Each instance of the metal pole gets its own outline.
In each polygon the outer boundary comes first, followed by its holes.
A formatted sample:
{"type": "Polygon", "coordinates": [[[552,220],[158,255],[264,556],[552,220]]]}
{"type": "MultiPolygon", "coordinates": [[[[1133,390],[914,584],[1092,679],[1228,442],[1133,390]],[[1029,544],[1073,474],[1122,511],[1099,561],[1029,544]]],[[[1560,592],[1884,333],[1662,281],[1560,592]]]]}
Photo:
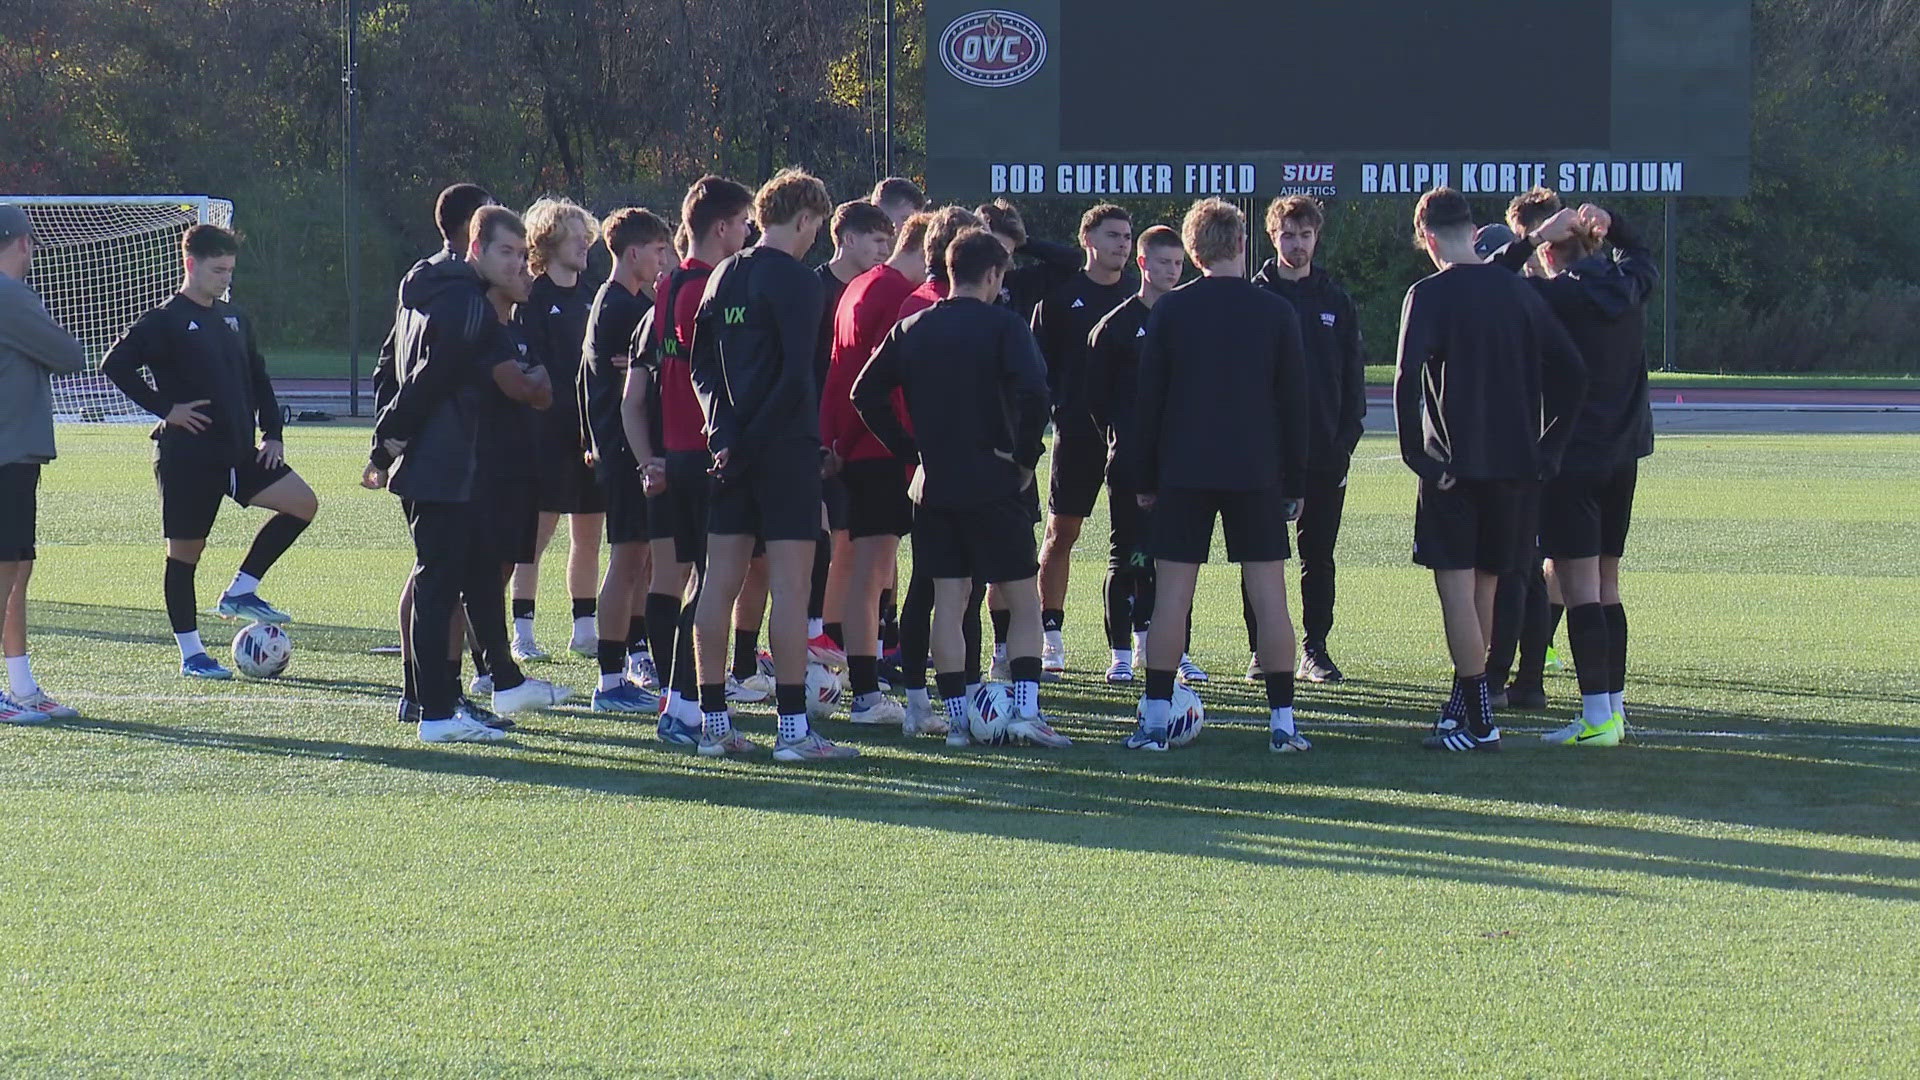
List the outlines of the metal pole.
{"type": "Polygon", "coordinates": [[[344,61],[342,77],[344,96],[343,216],[349,370],[349,410],[352,417],[360,417],[359,239],[357,221],[357,71],[357,0],[344,0],[344,61]]]}
{"type": "Polygon", "coordinates": [[[884,95],[883,118],[884,133],[883,144],[883,174],[889,177],[894,175],[894,149],[893,145],[894,103],[895,12],[896,0],[881,0],[885,6],[884,17],[884,95]]]}
{"type": "Polygon", "coordinates": [[[1677,361],[1676,336],[1677,314],[1677,287],[1676,276],[1678,237],[1677,232],[1678,224],[1677,199],[1670,195],[1664,198],[1663,331],[1663,371],[1675,371],[1677,361]]]}

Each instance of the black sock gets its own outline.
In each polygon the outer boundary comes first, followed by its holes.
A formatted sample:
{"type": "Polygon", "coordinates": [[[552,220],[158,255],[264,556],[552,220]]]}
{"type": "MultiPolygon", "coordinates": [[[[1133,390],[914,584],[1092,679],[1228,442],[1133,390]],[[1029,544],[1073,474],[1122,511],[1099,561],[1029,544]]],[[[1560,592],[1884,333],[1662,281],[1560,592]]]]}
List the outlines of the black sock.
{"type": "Polygon", "coordinates": [[[835,645],[843,650],[845,649],[844,630],[843,624],[839,622],[826,622],[824,626],[824,633],[835,645]]]}
{"type": "Polygon", "coordinates": [[[626,653],[625,642],[599,638],[597,648],[599,670],[602,675],[618,675],[624,672],[626,653]]]}
{"type": "Polygon", "coordinates": [[[732,673],[734,678],[743,680],[756,674],[758,669],[758,630],[744,630],[736,629],[734,633],[734,647],[732,673]]]}
{"type": "Polygon", "coordinates": [[[1569,608],[1566,613],[1569,642],[1575,664],[1580,691],[1583,696],[1607,693],[1613,666],[1607,654],[1608,627],[1604,608],[1598,602],[1569,608]]]}
{"type": "Polygon", "coordinates": [[[1003,609],[990,610],[990,617],[994,636],[993,640],[996,647],[1002,646],[1007,643],[1010,630],[1010,611],[1003,609]]]}
{"type": "Polygon", "coordinates": [[[1458,677],[1461,691],[1464,695],[1469,732],[1477,736],[1484,736],[1490,733],[1493,727],[1493,715],[1486,675],[1482,673],[1476,676],[1458,677]]]}
{"type": "Polygon", "coordinates": [[[849,654],[847,662],[851,693],[856,697],[878,692],[877,658],[873,656],[849,654]]]}
{"type": "Polygon", "coordinates": [[[1623,693],[1626,678],[1628,629],[1626,613],[1623,604],[1613,604],[1604,606],[1609,642],[1610,675],[1608,693],[1623,693]]]}
{"type": "Polygon", "coordinates": [[[779,716],[798,716],[807,714],[806,688],[803,684],[776,684],[775,693],[776,711],[779,716]]]}
{"type": "Polygon", "coordinates": [[[1295,677],[1292,671],[1276,673],[1266,673],[1264,677],[1268,709],[1290,708],[1294,705],[1295,695],[1295,677]]]}
{"type": "Polygon", "coordinates": [[[513,619],[532,619],[535,614],[535,599],[519,599],[511,599],[511,614],[513,619]]]}
{"type": "Polygon", "coordinates": [[[647,652],[649,650],[648,625],[644,614],[630,615],[627,639],[627,650],[630,654],[647,652]]]}
{"type": "Polygon", "coordinates": [[[1061,631],[1064,623],[1064,609],[1045,609],[1042,614],[1042,631],[1061,631]]]}
{"type": "Polygon", "coordinates": [[[484,650],[477,643],[471,646],[470,653],[477,676],[487,676],[491,675],[484,650]]]}
{"type": "Polygon", "coordinates": [[[298,538],[309,525],[309,521],[284,513],[278,513],[261,526],[239,570],[255,578],[264,579],[270,569],[298,538]]]}
{"type": "Polygon", "coordinates": [[[1030,682],[1039,683],[1042,673],[1039,656],[1024,656],[1010,658],[1010,675],[1013,682],[1030,682]]]}
{"type": "Polygon", "coordinates": [[[197,631],[197,618],[194,583],[197,565],[168,557],[166,561],[163,582],[163,594],[172,632],[176,634],[191,633],[197,631]]]}
{"type": "Polygon", "coordinates": [[[1468,711],[1467,691],[1464,679],[1456,674],[1454,678],[1449,698],[1442,710],[1442,716],[1456,720],[1464,720],[1468,711]]]}
{"type": "Polygon", "coordinates": [[[727,712],[726,689],[725,684],[701,684],[697,690],[702,713],[718,714],[727,712]]]}
{"type": "Polygon", "coordinates": [[[936,673],[936,688],[942,701],[964,697],[967,684],[964,675],[958,672],[936,673]]]}
{"type": "Polygon", "coordinates": [[[672,688],[685,700],[697,700],[698,689],[697,674],[693,651],[693,625],[698,602],[683,605],[679,616],[675,642],[672,688]]]}
{"type": "Polygon", "coordinates": [[[809,620],[823,617],[826,586],[830,570],[832,547],[831,534],[823,530],[817,537],[809,591],[808,609],[807,613],[809,620]]]}
{"type": "Polygon", "coordinates": [[[597,598],[590,597],[586,598],[573,598],[572,603],[572,618],[577,619],[594,617],[597,613],[597,598]]]}
{"type": "Polygon", "coordinates": [[[969,686],[982,682],[981,656],[983,643],[982,638],[983,629],[979,611],[986,601],[986,584],[976,581],[962,619],[963,645],[965,652],[963,673],[969,686]]]}
{"type": "Polygon", "coordinates": [[[890,588],[882,591],[879,603],[879,623],[880,639],[883,650],[890,652],[898,648],[899,632],[897,610],[894,591],[890,588]]]}
{"type": "Polygon", "coordinates": [[[1173,669],[1162,669],[1146,668],[1145,697],[1152,700],[1171,701],[1176,673],[1173,669]]]}
{"type": "Polygon", "coordinates": [[[1560,627],[1566,610],[1565,606],[1560,604],[1549,604],[1549,622],[1547,634],[1547,641],[1550,646],[1560,627]]]}
{"type": "Polygon", "coordinates": [[[676,636],[681,606],[680,598],[674,595],[649,592],[645,602],[650,650],[662,688],[671,688],[676,654],[676,636]]]}

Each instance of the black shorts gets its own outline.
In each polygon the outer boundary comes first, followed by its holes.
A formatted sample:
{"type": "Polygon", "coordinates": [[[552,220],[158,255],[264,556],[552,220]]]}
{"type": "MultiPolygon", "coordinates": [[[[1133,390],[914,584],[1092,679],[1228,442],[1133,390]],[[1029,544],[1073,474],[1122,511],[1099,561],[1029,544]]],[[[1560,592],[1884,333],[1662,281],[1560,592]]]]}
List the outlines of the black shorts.
{"type": "Polygon", "coordinates": [[[692,564],[703,563],[712,484],[709,472],[712,457],[705,451],[669,451],[665,458],[666,489],[660,496],[649,498],[647,506],[647,524],[650,538],[654,540],[670,540],[674,542],[677,561],[692,564]]]}
{"type": "Polygon", "coordinates": [[[595,514],[607,512],[601,484],[597,481],[593,467],[586,464],[577,447],[570,454],[551,449],[543,452],[537,508],[542,512],[562,514],[595,514]]]}
{"type": "Polygon", "coordinates": [[[822,496],[827,518],[827,527],[830,532],[840,532],[848,529],[848,501],[849,497],[843,477],[837,475],[823,480],[822,487],[822,496]]]}
{"type": "Polygon", "coordinates": [[[36,559],[37,498],[41,469],[40,464],[14,463],[0,466],[0,562],[32,561],[36,559]]]}
{"type": "Polygon", "coordinates": [[[1624,554],[1637,482],[1637,460],[1623,465],[1610,472],[1594,474],[1560,474],[1542,486],[1539,530],[1541,551],[1547,558],[1576,559],[1604,556],[1618,558],[1624,554]]]}
{"type": "Polygon", "coordinates": [[[1048,508],[1053,515],[1084,518],[1091,515],[1105,479],[1108,451],[1106,438],[1089,417],[1083,424],[1074,424],[1057,428],[1051,457],[1048,508]]]}
{"type": "Polygon", "coordinates": [[[651,502],[645,495],[642,476],[637,470],[621,472],[609,480],[601,488],[605,517],[606,537],[609,544],[646,542],[652,539],[650,522],[651,502]]]}
{"type": "Polygon", "coordinates": [[[1414,563],[1435,570],[1475,570],[1496,574],[1517,571],[1533,551],[1538,524],[1538,483],[1528,480],[1457,480],[1451,489],[1442,492],[1435,481],[1420,481],[1415,520],[1414,563]]]}
{"type": "Polygon", "coordinates": [[[732,476],[713,482],[708,530],[714,536],[754,536],[765,542],[818,540],[822,499],[821,457],[817,444],[801,441],[789,441],[764,448],[753,461],[742,464],[732,476]]]}
{"type": "Polygon", "coordinates": [[[1220,521],[1229,562],[1239,564],[1283,561],[1291,557],[1286,506],[1279,484],[1266,489],[1237,491],[1163,488],[1158,494],[1151,517],[1152,550],[1156,559],[1193,564],[1206,564],[1210,553],[1216,514],[1220,521]]]}
{"type": "Polygon", "coordinates": [[[262,466],[254,456],[237,465],[175,460],[162,456],[155,461],[154,469],[161,502],[164,538],[202,541],[210,535],[222,498],[228,498],[246,508],[264,490],[294,472],[284,462],[272,468],[262,466]]]}
{"type": "Polygon", "coordinates": [[[913,559],[916,570],[923,568],[934,579],[970,579],[991,584],[1021,581],[1038,573],[1037,549],[1026,503],[1021,496],[1013,495],[985,504],[959,508],[915,507],[913,533],[913,559]]]}
{"type": "Polygon", "coordinates": [[[486,561],[507,564],[531,563],[536,555],[538,526],[540,481],[531,477],[484,478],[477,483],[469,506],[472,512],[475,541],[486,561]]]}
{"type": "Polygon", "coordinates": [[[908,496],[907,468],[896,459],[889,457],[848,462],[841,471],[848,497],[847,530],[851,539],[885,536],[903,537],[912,533],[914,521],[913,506],[908,496]]]}

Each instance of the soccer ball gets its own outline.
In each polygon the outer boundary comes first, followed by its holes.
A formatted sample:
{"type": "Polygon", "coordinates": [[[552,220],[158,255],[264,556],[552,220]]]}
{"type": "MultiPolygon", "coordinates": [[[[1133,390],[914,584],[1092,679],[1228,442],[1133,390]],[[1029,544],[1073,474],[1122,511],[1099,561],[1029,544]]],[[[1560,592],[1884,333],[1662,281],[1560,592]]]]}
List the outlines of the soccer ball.
{"type": "Polygon", "coordinates": [[[1014,740],[1008,733],[1008,727],[1014,716],[1014,701],[1011,689],[1004,684],[984,683],[968,699],[966,712],[970,735],[975,743],[994,746],[1011,744],[1014,740]]]}
{"type": "Polygon", "coordinates": [[[279,626],[255,621],[239,631],[232,641],[232,654],[236,669],[250,678],[268,679],[278,677],[286,670],[290,663],[292,648],[290,637],[279,626]]]}
{"type": "Polygon", "coordinates": [[[824,664],[809,663],[805,679],[807,698],[807,714],[810,721],[819,721],[831,718],[842,697],[842,688],[838,676],[824,664]]]}
{"type": "Polygon", "coordinates": [[[756,662],[757,673],[771,680],[775,679],[777,672],[772,654],[768,650],[762,649],[757,651],[756,662]]]}
{"type": "Polygon", "coordinates": [[[1177,685],[1172,696],[1169,729],[1169,745],[1174,747],[1185,746],[1193,742],[1205,725],[1204,708],[1197,694],[1185,685],[1177,685]]]}

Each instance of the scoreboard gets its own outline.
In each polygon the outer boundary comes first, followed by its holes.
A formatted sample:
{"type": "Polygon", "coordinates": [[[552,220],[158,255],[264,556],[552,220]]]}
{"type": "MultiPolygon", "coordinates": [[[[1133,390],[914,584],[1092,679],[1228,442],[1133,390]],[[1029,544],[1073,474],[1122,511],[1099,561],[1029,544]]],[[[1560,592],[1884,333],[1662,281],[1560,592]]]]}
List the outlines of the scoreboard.
{"type": "Polygon", "coordinates": [[[928,185],[940,196],[1262,197],[1299,192],[1330,197],[1408,195],[1445,183],[1470,194],[1511,195],[1540,183],[1569,193],[1738,196],[1748,191],[1751,138],[1750,0],[1244,0],[996,0],[926,0],[928,185]]]}

